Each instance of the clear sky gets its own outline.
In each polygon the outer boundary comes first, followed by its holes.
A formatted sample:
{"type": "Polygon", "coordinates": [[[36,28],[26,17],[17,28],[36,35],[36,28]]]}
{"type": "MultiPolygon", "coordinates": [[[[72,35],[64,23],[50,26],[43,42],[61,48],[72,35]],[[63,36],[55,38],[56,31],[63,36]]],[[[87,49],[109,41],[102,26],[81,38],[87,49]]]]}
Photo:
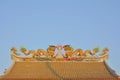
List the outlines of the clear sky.
{"type": "Polygon", "coordinates": [[[109,58],[108,62],[109,66],[120,74],[120,0],[0,0],[0,55],[1,53],[0,60],[0,74],[2,74],[4,70],[4,69],[8,69],[12,64],[12,61],[10,56],[11,54],[10,47],[15,47],[19,50],[19,46],[24,46],[28,49],[32,49],[36,50],[39,48],[45,49],[50,45],[59,45],[59,44],[63,45],[68,44],[73,45],[74,49],[81,48],[84,50],[88,49],[92,50],[94,47],[98,46],[102,49],[101,50],[105,47],[107,47],[110,49],[109,54],[109,58]]]}

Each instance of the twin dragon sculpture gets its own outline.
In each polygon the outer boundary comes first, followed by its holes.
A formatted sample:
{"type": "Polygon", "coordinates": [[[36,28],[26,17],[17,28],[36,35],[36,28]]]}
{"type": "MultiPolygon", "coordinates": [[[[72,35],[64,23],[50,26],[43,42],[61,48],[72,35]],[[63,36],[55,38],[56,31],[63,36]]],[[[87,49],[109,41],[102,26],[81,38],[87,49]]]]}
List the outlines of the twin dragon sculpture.
{"type": "Polygon", "coordinates": [[[109,52],[108,48],[104,48],[101,54],[98,56],[95,54],[98,53],[100,51],[99,47],[94,48],[93,51],[89,50],[87,50],[83,51],[82,49],[78,49],[74,50],[70,45],[66,45],[62,46],[60,45],[58,46],[50,45],[47,49],[46,51],[42,49],[38,49],[37,51],[33,50],[26,51],[28,50],[24,47],[21,47],[20,50],[23,54],[24,53],[25,56],[23,56],[19,55],[17,49],[15,47],[11,48],[12,53],[11,58],[16,61],[103,61],[108,59],[108,50],[109,52]],[[64,52],[65,52],[65,54],[61,53],[64,52]],[[65,51],[62,51],[63,50],[65,51]]]}

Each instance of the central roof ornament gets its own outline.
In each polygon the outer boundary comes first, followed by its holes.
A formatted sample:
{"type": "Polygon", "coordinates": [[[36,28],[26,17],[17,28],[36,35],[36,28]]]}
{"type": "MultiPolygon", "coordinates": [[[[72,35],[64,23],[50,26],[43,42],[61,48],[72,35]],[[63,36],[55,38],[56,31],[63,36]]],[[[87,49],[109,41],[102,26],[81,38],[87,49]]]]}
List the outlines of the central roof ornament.
{"type": "Polygon", "coordinates": [[[101,54],[100,55],[96,55],[96,53],[100,52],[100,51],[99,47],[95,47],[92,51],[90,50],[86,50],[84,51],[81,49],[80,48],[75,50],[69,45],[63,45],[65,46],[60,45],[54,46],[56,45],[50,45],[46,50],[40,49],[36,50],[38,51],[33,50],[29,50],[29,52],[25,47],[21,47],[20,50],[25,56],[21,56],[20,53],[19,55],[17,49],[15,47],[11,48],[12,53],[11,58],[15,61],[84,61],[82,62],[91,61],[95,61],[100,62],[104,61],[108,59],[108,53],[109,49],[107,48],[105,48],[103,49],[101,54]]]}
{"type": "Polygon", "coordinates": [[[58,51],[57,55],[56,53],[56,58],[64,58],[64,55],[62,53],[63,46],[61,45],[60,45],[56,46],[56,47],[58,51]]]}

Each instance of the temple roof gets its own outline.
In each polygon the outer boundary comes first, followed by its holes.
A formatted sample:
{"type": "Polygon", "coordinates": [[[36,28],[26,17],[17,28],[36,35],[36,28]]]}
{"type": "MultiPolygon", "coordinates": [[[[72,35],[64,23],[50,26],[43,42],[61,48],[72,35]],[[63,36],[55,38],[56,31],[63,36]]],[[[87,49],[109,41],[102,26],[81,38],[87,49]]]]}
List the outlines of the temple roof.
{"type": "Polygon", "coordinates": [[[38,49],[37,51],[33,50],[31,50],[27,51],[27,49],[23,47],[20,49],[23,54],[24,52],[25,56],[20,56],[22,55],[18,54],[17,50],[14,46],[11,50],[12,51],[11,58],[12,59],[14,63],[13,64],[9,69],[5,71],[3,76],[0,76],[0,80],[39,80],[119,80],[119,78],[115,71],[110,68],[107,64],[106,62],[108,58],[108,53],[109,49],[108,48],[104,48],[101,54],[97,55],[95,55],[98,51],[99,53],[99,47],[94,48],[93,51],[87,50],[83,52],[83,50],[82,49],[78,49],[74,50],[70,45],[60,46],[55,46],[51,45],[53,46],[49,46],[46,51],[42,49],[38,49]],[[65,54],[62,53],[62,49],[64,49],[65,53],[65,54]],[[57,49],[57,56],[55,53],[56,47],[57,49]]]}
{"type": "Polygon", "coordinates": [[[95,79],[100,80],[118,80],[118,76],[115,74],[113,70],[109,68],[109,66],[105,63],[107,62],[81,62],[77,61],[75,62],[71,61],[73,62],[65,61],[52,61],[46,62],[44,61],[34,62],[30,61],[32,62],[14,62],[14,63],[10,69],[6,71],[5,75],[1,77],[1,79],[6,80],[6,79],[11,80],[11,79],[14,80],[19,79],[23,80],[25,79],[30,80],[34,79],[38,80],[36,79],[49,80],[76,80],[80,79],[87,80],[97,80],[95,79]]]}

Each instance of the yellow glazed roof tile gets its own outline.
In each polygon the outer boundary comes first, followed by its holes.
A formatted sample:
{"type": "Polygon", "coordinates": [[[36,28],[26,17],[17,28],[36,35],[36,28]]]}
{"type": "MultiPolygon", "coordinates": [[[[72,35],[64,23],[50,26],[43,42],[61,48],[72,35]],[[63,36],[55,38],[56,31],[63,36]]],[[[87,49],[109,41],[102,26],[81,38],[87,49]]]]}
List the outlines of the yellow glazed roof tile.
{"type": "Polygon", "coordinates": [[[54,62],[15,62],[11,69],[8,73],[3,76],[3,79],[46,79],[44,80],[51,79],[55,80],[62,79],[81,79],[79,78],[85,79],[90,78],[88,79],[95,78],[115,78],[114,75],[112,75],[108,68],[109,67],[107,67],[105,62],[71,62],[65,61],[65,62],[63,61],[59,62],[61,61],[58,61],[54,62]]]}

